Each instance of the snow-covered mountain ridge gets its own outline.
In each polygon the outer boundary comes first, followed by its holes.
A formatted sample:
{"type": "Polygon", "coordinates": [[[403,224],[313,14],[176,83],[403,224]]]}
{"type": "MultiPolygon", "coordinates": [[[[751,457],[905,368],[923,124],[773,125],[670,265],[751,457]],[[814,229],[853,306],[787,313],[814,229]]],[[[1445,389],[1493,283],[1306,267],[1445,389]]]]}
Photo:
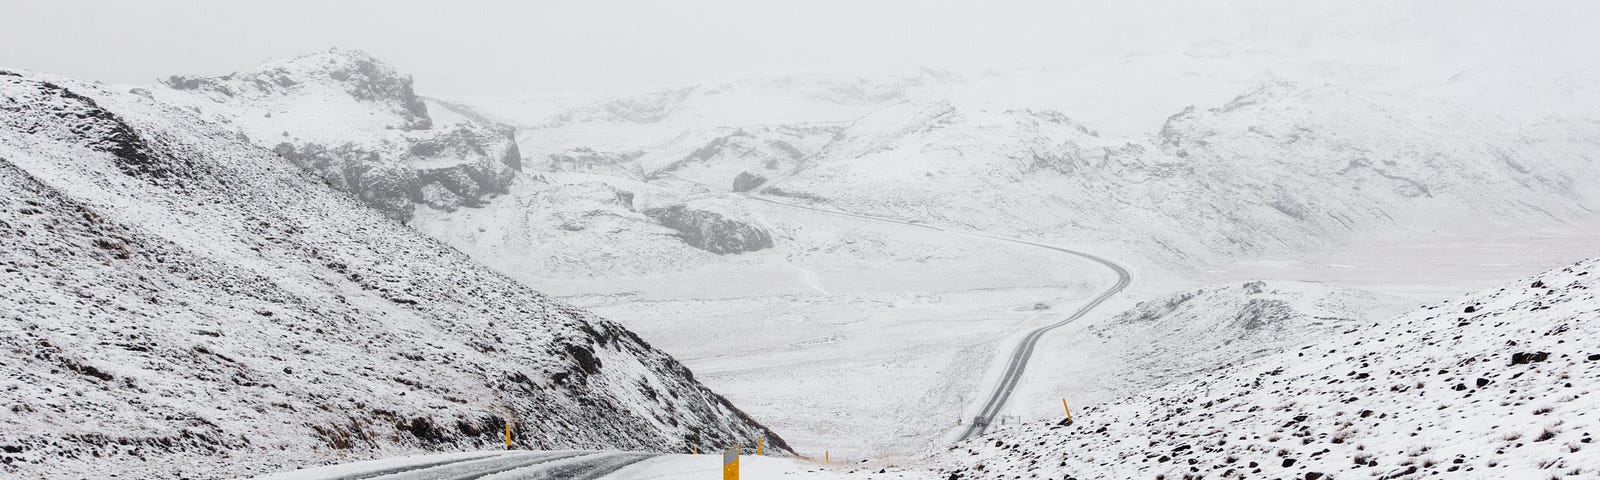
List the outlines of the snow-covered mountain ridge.
{"type": "Polygon", "coordinates": [[[987,72],[972,75],[926,72],[855,79],[794,76],[757,77],[609,96],[601,93],[557,107],[519,110],[521,100],[467,99],[474,109],[522,126],[519,135],[531,168],[581,172],[653,183],[698,196],[745,189],[865,213],[1136,252],[1172,269],[1341,248],[1372,235],[1587,224],[1598,219],[1596,175],[1600,175],[1600,124],[1580,105],[1589,99],[1551,86],[1577,77],[1507,79],[1474,71],[1380,82],[1303,72],[1293,75],[1247,74],[1257,64],[1242,62],[1240,74],[1192,78],[1196,91],[1187,109],[1173,93],[1148,106],[1133,85],[1117,89],[1114,80],[1149,67],[1161,82],[1184,86],[1202,61],[1159,56],[1085,69],[1081,81],[1068,72],[987,72]],[[838,88],[868,92],[838,102],[815,93],[838,88]],[[1139,132],[1120,119],[1108,131],[1101,122],[1142,111],[1139,132]]]}
{"type": "Polygon", "coordinates": [[[764,192],[817,200],[853,211],[1084,242],[1113,243],[1182,264],[1210,258],[1308,251],[1344,243],[1371,232],[1518,226],[1590,222],[1599,210],[1600,142],[1596,123],[1578,120],[1554,121],[1533,128],[1461,105],[1337,87],[1306,87],[1277,82],[1253,90],[1209,111],[1191,108],[1175,114],[1150,139],[1102,138],[1090,128],[1054,112],[971,110],[945,103],[902,103],[863,117],[791,174],[766,182],[764,192]]]}
{"type": "MultiPolygon", "coordinates": [[[[694,222],[668,224],[634,209],[630,201],[617,202],[620,211],[538,199],[587,198],[598,184],[590,180],[562,178],[564,172],[599,173],[614,180],[605,186],[624,198],[652,191],[632,184],[648,175],[605,168],[604,153],[579,151],[547,154],[553,161],[525,160],[513,127],[495,121],[472,106],[416,95],[410,78],[362,51],[334,49],[284,60],[273,60],[253,69],[215,77],[171,77],[162,85],[140,90],[159,100],[186,106],[219,123],[235,125],[252,143],[264,147],[396,220],[408,222],[512,274],[540,277],[602,275],[657,267],[616,256],[612,260],[560,258],[582,247],[558,250],[556,244],[593,245],[598,239],[589,231],[573,227],[593,218],[615,218],[613,225],[626,238],[621,248],[642,252],[663,251],[662,258],[703,259],[694,249],[726,254],[765,248],[771,241],[746,241],[764,235],[764,229],[743,219],[721,218],[734,228],[715,227],[716,212],[692,210],[694,222]],[[509,224],[528,224],[528,229],[493,227],[510,235],[505,243],[484,246],[459,243],[460,239],[481,238],[489,226],[471,224],[471,218],[487,216],[509,224]],[[746,232],[727,238],[684,242],[706,231],[746,232]],[[524,173],[526,161],[556,171],[524,173]],[[476,254],[485,250],[499,252],[491,258],[476,254]],[[472,210],[487,208],[497,212],[484,214],[472,210]]],[[[681,268],[682,260],[676,260],[664,268],[681,268]]]]}
{"type": "Polygon", "coordinates": [[[1219,477],[1330,478],[1366,477],[1405,478],[1439,475],[1455,478],[1561,478],[1594,476],[1600,469],[1599,457],[1587,454],[1600,427],[1593,379],[1600,378],[1600,259],[1587,261],[1413,311],[1394,318],[1354,327],[1312,345],[1234,366],[1121,401],[1079,410],[1074,425],[1034,424],[960,444],[943,457],[951,465],[950,478],[1066,477],[1077,478],[1219,477]]]}
{"type": "Polygon", "coordinates": [[[267,148],[397,220],[410,220],[417,204],[443,210],[478,206],[507,191],[523,164],[513,127],[464,119],[444,126],[430,116],[426,101],[414,93],[411,79],[363,52],[335,49],[285,60],[272,61],[254,69],[216,77],[172,76],[162,85],[145,90],[162,101],[185,105],[218,121],[234,124],[255,143],[267,148]]]}
{"type": "Polygon", "coordinates": [[[58,475],[216,478],[294,467],[323,461],[427,451],[483,449],[499,445],[506,424],[524,448],[614,448],[647,451],[711,450],[764,437],[770,449],[784,450],[782,440],[696,381],[689,370],[620,326],[540,294],[440,243],[376,214],[274,154],[241,138],[235,127],[150,98],[141,90],[93,85],[52,76],[0,71],[0,311],[0,395],[9,412],[0,419],[0,471],[23,477],[58,475]]]}

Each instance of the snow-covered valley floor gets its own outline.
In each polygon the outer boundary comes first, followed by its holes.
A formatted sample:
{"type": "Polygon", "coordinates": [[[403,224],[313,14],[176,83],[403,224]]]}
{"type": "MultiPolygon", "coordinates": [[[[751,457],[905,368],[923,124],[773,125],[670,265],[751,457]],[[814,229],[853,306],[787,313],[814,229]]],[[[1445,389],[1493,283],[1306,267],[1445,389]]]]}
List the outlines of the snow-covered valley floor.
{"type": "Polygon", "coordinates": [[[804,453],[818,455],[827,449],[837,458],[853,460],[911,454],[945,441],[1001,368],[996,363],[1019,332],[1055,321],[1113,280],[1110,272],[1064,254],[959,234],[940,234],[918,228],[774,207],[761,211],[795,242],[770,253],[772,261],[738,273],[749,294],[721,290],[700,298],[680,293],[681,276],[709,275],[696,271],[669,278],[616,281],[640,289],[624,294],[570,296],[566,299],[623,323],[651,342],[689,363],[700,379],[718,388],[757,418],[782,430],[790,444],[804,453]]]}
{"type": "MultiPolygon", "coordinates": [[[[869,19],[802,2],[748,21],[729,8],[687,12],[712,26],[625,5],[589,19],[538,6],[583,33],[542,45],[537,21],[494,32],[480,24],[453,56],[453,71],[390,47],[334,48],[223,68],[188,57],[152,83],[134,84],[0,58],[0,450],[0,478],[255,478],[259,480],[679,480],[715,478],[729,449],[742,449],[743,479],[851,480],[1600,478],[1600,176],[1600,71],[1567,46],[1600,46],[1587,21],[1529,23],[1535,15],[1449,3],[1398,6],[1363,0],[1340,6],[1295,5],[1291,23],[1244,5],[1131,9],[1132,23],[1116,28],[1087,4],[1052,13],[1105,25],[1090,43],[1053,36],[1084,29],[1038,14],[1052,35],[1026,41],[1061,47],[1050,66],[995,57],[996,64],[797,73],[786,50],[746,50],[808,16],[869,19]],[[539,89],[551,75],[607,73],[529,53],[570,50],[628,68],[599,44],[626,46],[628,14],[665,29],[647,49],[674,65],[671,36],[736,25],[766,30],[704,60],[771,59],[770,73],[702,71],[656,85],[584,83],[587,92],[490,91],[471,86],[508,78],[479,68],[534,61],[517,88],[539,89]],[[1124,36],[1185,37],[1178,43],[1125,44],[1124,36]]],[[[309,33],[324,22],[355,38],[363,26],[398,24],[415,40],[448,47],[451,16],[370,22],[404,6],[389,3],[350,22],[295,21],[286,45],[329,41],[309,33]]],[[[1006,21],[938,32],[976,47],[1028,22],[1006,21]]],[[[1600,18],[1569,0],[1539,15],[1600,18]]],[[[814,27],[795,40],[822,44],[846,31],[814,27]]],[[[914,23],[938,6],[881,9],[914,23]]],[[[929,43],[882,25],[861,25],[884,38],[929,43]]],[[[73,24],[118,17],[96,8],[73,14],[73,24]]],[[[153,51],[130,51],[123,59],[158,67],[153,51]]]]}
{"type": "MultiPolygon", "coordinates": [[[[761,260],[648,277],[591,279],[563,284],[567,300],[619,321],[690,365],[703,380],[779,431],[803,454],[817,454],[826,449],[845,461],[896,461],[948,442],[1004,367],[999,364],[1021,333],[1070,312],[1109,281],[1109,273],[1064,255],[912,227],[781,208],[759,208],[762,219],[785,233],[778,249],[749,255],[761,260]],[[698,291],[693,286],[715,284],[716,290],[698,291]]],[[[1306,288],[1348,289],[1375,295],[1342,307],[1348,321],[1375,320],[1410,307],[1573,262],[1588,255],[1600,229],[1577,228],[1489,235],[1432,234],[1382,239],[1292,261],[1269,259],[1245,260],[1197,273],[1176,273],[1142,265],[1135,286],[1078,322],[1046,335],[996,430],[1059,417],[1062,397],[1085,407],[1133,393],[1150,377],[1098,362],[1096,352],[1122,351],[1123,347],[1093,349],[1081,340],[1114,316],[1142,301],[1202,285],[1269,279],[1307,279],[1306,288]],[[1460,252],[1470,252],[1470,262],[1451,261],[1460,252]]]]}
{"type": "MultiPolygon", "coordinates": [[[[1033,299],[1053,298],[1052,310],[1067,309],[1084,295],[1046,286],[959,290],[930,293],[884,292],[856,295],[820,292],[801,283],[794,293],[745,297],[629,299],[650,294],[573,296],[568,299],[594,302],[591,307],[626,323],[659,346],[673,352],[699,372],[699,377],[783,432],[803,457],[741,457],[743,478],[842,479],[945,479],[953,469],[963,478],[1029,478],[1028,474],[1077,475],[1087,472],[1090,478],[1122,478],[1145,467],[1106,467],[1109,459],[1098,453],[1049,447],[1046,454],[1020,448],[1023,443],[1046,445],[1063,431],[1050,425],[1062,416],[1054,410],[1059,396],[1072,396],[1074,388],[1099,388],[1115,382],[1146,383],[1150,379],[1084,358],[1111,352],[1141,354],[1141,350],[1127,346],[1096,347],[1098,341],[1153,344],[1153,348],[1181,348],[1182,339],[1209,346],[1204,334],[1183,330],[1182,325],[1152,324],[1149,332],[1140,333],[1138,323],[1127,324],[1130,315],[1146,311],[1162,299],[1112,306],[1094,321],[1071,325],[1040,344],[1044,353],[1036,359],[1011,411],[1026,425],[1000,425],[996,433],[963,446],[951,456],[926,453],[946,451],[946,442],[934,436],[952,426],[917,421],[938,415],[929,413],[937,407],[960,408],[958,401],[915,403],[911,388],[930,389],[947,398],[967,397],[983,388],[981,375],[948,376],[933,359],[947,358],[952,345],[961,345],[947,331],[962,325],[960,318],[989,318],[984,331],[1004,338],[1006,325],[1015,330],[1038,322],[1027,320],[1000,321],[1006,315],[1035,317],[1047,315],[1027,309],[1033,299]],[[709,326],[701,337],[676,326],[689,319],[709,326]],[[1051,455],[1060,456],[1060,466],[1038,463],[1051,455]],[[831,463],[820,462],[823,448],[829,449],[831,463]],[[1182,338],[1177,342],[1164,340],[1159,333],[1182,338]],[[972,460],[960,456],[966,452],[979,452],[972,460]]],[[[1438,445],[1423,448],[1401,439],[1405,430],[1356,434],[1347,446],[1354,458],[1379,461],[1375,473],[1446,471],[1475,478],[1521,478],[1551,464],[1558,474],[1585,471],[1578,461],[1551,449],[1585,450],[1587,422],[1538,418],[1548,405],[1566,405],[1575,397],[1567,395],[1523,400],[1534,417],[1507,417],[1492,427],[1462,430],[1504,439],[1506,445],[1495,453],[1438,445]],[[1563,441],[1543,445],[1540,425],[1563,441]],[[1486,469],[1516,474],[1508,477],[1479,472],[1486,469]]],[[[1181,295],[1181,305],[1159,312],[1177,322],[1205,323],[1184,315],[1209,315],[1229,311],[1227,302],[1242,297],[1262,296],[1286,302],[1315,319],[1336,321],[1328,327],[1343,331],[1362,322],[1409,310],[1414,312],[1394,320],[1408,322],[1441,311],[1438,306],[1414,309],[1424,293],[1401,296],[1379,295],[1322,283],[1275,280],[1207,287],[1181,295]],[[1366,313],[1375,318],[1335,318],[1366,313]]],[[[714,477],[721,466],[717,455],[665,454],[642,459],[588,452],[584,456],[547,461],[535,453],[495,462],[481,461],[485,468],[528,464],[484,478],[539,478],[549,468],[606,470],[605,479],[668,480],[714,477]],[[612,472],[610,465],[627,463],[612,472]]],[[[1505,300],[1484,292],[1445,303],[1443,308],[1459,313],[1464,304],[1489,318],[1516,320],[1550,306],[1568,314],[1593,311],[1582,295],[1591,262],[1522,282],[1537,286],[1528,293],[1517,292],[1505,300]],[[1541,292],[1544,287],[1562,290],[1558,294],[1541,292]]],[[[1544,248],[1502,249],[1473,269],[1487,276],[1491,267],[1518,274],[1543,262],[1582,250],[1581,235],[1561,241],[1549,234],[1521,239],[1489,239],[1476,245],[1540,245],[1544,248]]],[[[1222,466],[1201,465],[1201,473],[1222,468],[1284,472],[1323,471],[1339,469],[1326,453],[1300,459],[1291,469],[1287,460],[1269,466],[1251,454],[1267,455],[1273,462],[1322,450],[1298,448],[1303,441],[1284,442],[1278,453],[1245,449],[1228,458],[1201,457],[1222,466]]],[[[1062,437],[1062,441],[1101,442],[1088,427],[1124,425],[1117,420],[1126,415],[1153,415],[1143,410],[1165,408],[1135,398],[1112,395],[1075,405],[1080,421],[1073,437],[1062,437]]],[[[432,460],[392,459],[362,467],[347,466],[274,478],[338,478],[356,470],[427,464],[432,460]]],[[[1396,286],[1415,281],[1420,293],[1430,272],[1418,266],[1434,261],[1424,258],[1415,262],[1391,262],[1396,286]]],[[[1239,368],[1229,368],[1191,377],[1200,383],[1168,387],[1155,395],[1218,395],[1207,379],[1239,368]]],[[[1583,345],[1572,345],[1567,355],[1551,354],[1552,365],[1534,371],[1544,379],[1558,375],[1548,369],[1594,361],[1583,345]]],[[[1466,393],[1502,382],[1496,378],[1514,373],[1491,367],[1468,385],[1466,393]]],[[[1256,427],[1246,425],[1240,448],[1270,438],[1256,427]]],[[[1128,440],[1111,439],[1102,454],[1127,457],[1128,440]]],[[[1169,440],[1197,433],[1182,429],[1170,438],[1159,433],[1141,436],[1170,450],[1169,440]]],[[[1347,366],[1329,356],[1319,356],[1332,366],[1308,366],[1300,370],[1315,372],[1340,370],[1347,366]]],[[[960,358],[983,363],[1002,352],[992,347],[960,358]]],[[[1259,345],[1300,345],[1293,339],[1250,338],[1259,345]]],[[[1299,346],[1279,348],[1277,359],[1292,357],[1295,351],[1307,352],[1299,346]]],[[[1455,285],[1463,289],[1485,278],[1460,276],[1455,285]]],[[[1396,324],[1390,330],[1413,332],[1422,324],[1396,324]]],[[[1156,466],[1157,455],[1126,460],[1156,466]]],[[[1163,471],[1179,475],[1191,464],[1175,464],[1163,471]]],[[[1376,403],[1367,407],[1386,412],[1396,405],[1376,403]]],[[[1340,387],[1330,386],[1315,394],[1341,392],[1340,387]]],[[[1325,442],[1334,436],[1312,434],[1316,442],[1325,442]]],[[[1292,398],[1280,398],[1282,405],[1301,403],[1292,398]]],[[[1460,394],[1462,388],[1446,386],[1440,389],[1460,394]]],[[[1444,395],[1429,388],[1428,399],[1444,395]]],[[[1246,363],[1245,371],[1265,369],[1246,363]]],[[[1440,239],[1458,247],[1459,239],[1440,239]]],[[[1428,298],[1425,303],[1434,304],[1446,299],[1428,298]]],[[[1357,334],[1376,339],[1383,333],[1357,334]]],[[[1164,285],[1175,285],[1180,281],[1166,278],[1164,285]]],[[[901,288],[917,286],[909,279],[901,288]]]]}

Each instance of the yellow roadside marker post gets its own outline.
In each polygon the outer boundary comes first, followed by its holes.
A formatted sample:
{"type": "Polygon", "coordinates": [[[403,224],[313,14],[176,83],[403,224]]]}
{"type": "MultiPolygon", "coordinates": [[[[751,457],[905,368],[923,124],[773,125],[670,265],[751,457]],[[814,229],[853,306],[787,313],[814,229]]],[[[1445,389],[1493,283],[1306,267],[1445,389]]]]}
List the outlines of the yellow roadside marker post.
{"type": "Polygon", "coordinates": [[[758,436],[758,440],[756,452],[757,455],[763,455],[763,446],[764,438],[759,438],[758,436]]]}
{"type": "Polygon", "coordinates": [[[723,457],[723,468],[724,480],[739,480],[739,452],[738,448],[725,450],[723,457]]]}
{"type": "Polygon", "coordinates": [[[825,450],[825,463],[831,463],[831,460],[829,456],[829,452],[825,450]]]}
{"type": "Polygon", "coordinates": [[[696,447],[692,447],[692,450],[693,454],[698,455],[699,453],[698,448],[696,447]]]}
{"type": "Polygon", "coordinates": [[[1065,398],[1062,398],[1062,403],[1067,415],[1066,421],[1066,425],[1071,426],[1073,423],[1073,418],[1069,407],[1067,402],[1065,398]]]}
{"type": "Polygon", "coordinates": [[[511,426],[508,422],[505,426],[505,439],[506,447],[508,450],[512,448],[512,439],[511,426]]]}

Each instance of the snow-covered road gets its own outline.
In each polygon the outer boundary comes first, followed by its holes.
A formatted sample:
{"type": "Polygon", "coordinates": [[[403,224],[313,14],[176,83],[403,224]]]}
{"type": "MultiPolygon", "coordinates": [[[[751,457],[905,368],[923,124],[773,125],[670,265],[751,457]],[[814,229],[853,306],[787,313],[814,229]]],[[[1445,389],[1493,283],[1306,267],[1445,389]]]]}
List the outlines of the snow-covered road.
{"type": "Polygon", "coordinates": [[[405,457],[361,462],[280,473],[257,478],[256,480],[463,480],[530,480],[534,479],[591,480],[603,478],[619,470],[652,457],[657,454],[608,451],[514,451],[483,452],[405,457]]]}
{"type": "Polygon", "coordinates": [[[968,235],[1041,248],[1084,258],[1112,270],[1117,276],[1116,282],[1072,314],[1058,321],[1036,328],[1028,333],[1013,349],[1005,370],[984,403],[977,416],[957,439],[962,440],[983,434],[991,420],[995,418],[1004,407],[1021,378],[1040,338],[1050,331],[1079,319],[1130,285],[1132,280],[1131,272],[1125,267],[1102,257],[1070,249],[1018,239],[976,232],[954,230],[913,222],[817,208],[777,201],[751,194],[744,194],[745,198],[781,206],[874,221],[893,223],[944,232],[968,235]]]}
{"type": "Polygon", "coordinates": [[[1014,349],[1008,362],[1007,368],[976,419],[971,423],[958,439],[963,440],[983,434],[990,420],[996,417],[1004,406],[1021,378],[1039,340],[1045,333],[1080,319],[1092,310],[1124,289],[1132,282],[1131,273],[1123,266],[1098,256],[1058,247],[1015,239],[979,234],[981,236],[1053,250],[1081,257],[1102,265],[1112,270],[1118,277],[1117,282],[1069,316],[1058,321],[1032,330],[1014,349]]]}

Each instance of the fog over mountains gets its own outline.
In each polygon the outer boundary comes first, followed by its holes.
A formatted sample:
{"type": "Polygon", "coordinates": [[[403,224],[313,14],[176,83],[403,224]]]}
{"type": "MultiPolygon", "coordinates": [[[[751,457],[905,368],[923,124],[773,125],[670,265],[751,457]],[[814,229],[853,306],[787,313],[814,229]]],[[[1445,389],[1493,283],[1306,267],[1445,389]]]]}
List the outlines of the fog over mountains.
{"type": "MultiPolygon", "coordinates": [[[[337,42],[311,19],[274,43],[241,38],[229,59],[274,44],[272,59],[217,66],[209,56],[141,81],[53,73],[34,50],[68,49],[88,32],[0,60],[0,401],[0,474],[21,478],[541,478],[673,480],[714,476],[724,451],[739,449],[747,478],[844,479],[1180,478],[1589,478],[1600,469],[1590,458],[1600,302],[1591,293],[1600,232],[1600,105],[1585,6],[1351,2],[1290,7],[1231,0],[1210,5],[1079,5],[971,7],[873,4],[847,20],[734,4],[646,45],[637,39],[685,12],[644,5],[561,44],[534,41],[565,31],[542,18],[495,31],[530,6],[474,13],[477,47],[432,64],[417,53],[463,44],[462,9],[434,13],[429,47],[358,21],[343,28],[368,40],[337,42]],[[771,36],[813,24],[811,41],[727,36],[751,10],[763,12],[771,36]],[[519,89],[465,72],[521,72],[519,89]],[[877,19],[881,39],[833,25],[877,19]],[[691,55],[701,43],[726,46],[721,62],[691,55]],[[942,48],[949,62],[915,62],[942,48]],[[836,63],[807,60],[831,47],[836,63]]],[[[117,13],[146,28],[177,21],[105,5],[81,23],[117,13]]],[[[63,73],[98,72],[118,64],[86,51],[63,73]]],[[[416,5],[399,1],[361,18],[417,18],[416,5]]],[[[281,14],[274,9],[239,24],[241,33],[281,14]]],[[[60,12],[10,6],[45,20],[60,12]]],[[[213,18],[199,7],[172,15],[213,18]]]]}

